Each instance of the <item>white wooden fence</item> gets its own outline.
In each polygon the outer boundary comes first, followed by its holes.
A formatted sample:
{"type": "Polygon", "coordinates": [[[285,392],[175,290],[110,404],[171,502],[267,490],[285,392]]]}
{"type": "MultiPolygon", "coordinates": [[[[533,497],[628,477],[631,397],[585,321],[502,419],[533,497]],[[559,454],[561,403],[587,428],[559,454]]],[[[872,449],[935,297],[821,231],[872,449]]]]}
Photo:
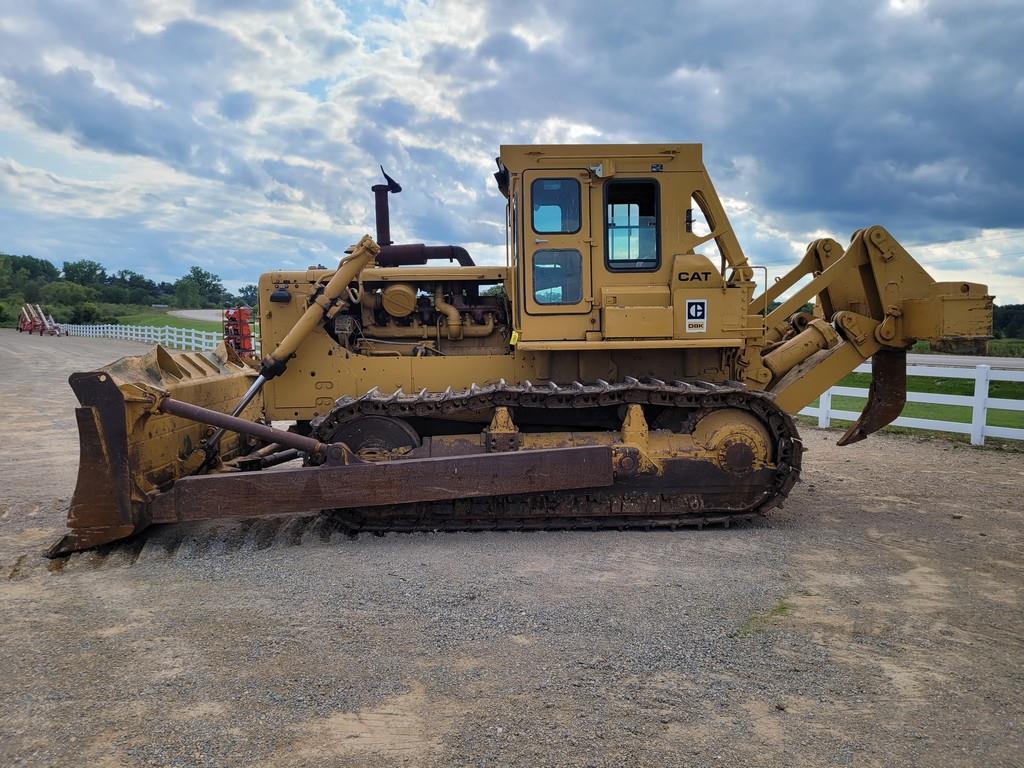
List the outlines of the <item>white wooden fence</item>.
{"type": "MultiPolygon", "coordinates": [[[[989,397],[989,381],[1024,382],[1024,370],[1010,370],[994,369],[985,364],[974,367],[941,367],[921,365],[907,365],[908,389],[912,389],[914,376],[923,376],[974,380],[974,395],[953,395],[908,391],[907,402],[962,406],[971,408],[971,422],[967,423],[900,416],[893,425],[917,429],[968,434],[973,445],[983,445],[986,437],[1024,440],[1024,429],[987,425],[988,409],[1024,411],[1024,400],[989,397]]],[[[803,415],[816,416],[820,427],[829,427],[832,419],[854,421],[860,414],[856,412],[832,409],[831,398],[838,395],[867,398],[868,390],[862,388],[835,386],[821,395],[818,407],[808,407],[799,412],[803,415]]],[[[863,364],[855,370],[859,373],[871,373],[871,364],[863,364]]]]}
{"type": "Polygon", "coordinates": [[[200,351],[214,348],[224,339],[220,331],[202,331],[190,328],[179,328],[168,326],[88,325],[61,324],[68,336],[99,337],[160,344],[169,348],[188,351],[200,351]]]}

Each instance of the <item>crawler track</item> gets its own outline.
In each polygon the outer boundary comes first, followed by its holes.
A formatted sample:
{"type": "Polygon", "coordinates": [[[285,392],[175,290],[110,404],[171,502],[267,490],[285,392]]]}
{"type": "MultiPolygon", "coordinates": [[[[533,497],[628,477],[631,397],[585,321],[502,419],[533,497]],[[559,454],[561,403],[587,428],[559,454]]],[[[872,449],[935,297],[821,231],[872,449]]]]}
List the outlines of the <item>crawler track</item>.
{"type": "Polygon", "coordinates": [[[771,396],[732,383],[723,385],[628,378],[618,384],[609,382],[534,385],[529,381],[511,386],[505,382],[437,393],[382,393],[376,388],[358,398],[340,398],[331,412],[311,424],[318,438],[326,440],[342,421],[364,415],[383,415],[403,419],[463,419],[490,413],[495,406],[510,407],[518,423],[528,424],[542,411],[576,411],[556,420],[570,425],[580,420],[584,410],[639,404],[676,423],[681,431],[690,431],[700,416],[720,408],[742,409],[756,416],[767,429],[774,443],[775,468],[769,481],[746,495],[735,489],[738,484],[709,472],[707,481],[685,488],[667,481],[637,487],[626,484],[609,489],[551,494],[530,494],[329,511],[332,517],[350,531],[479,530],[520,530],[562,528],[684,527],[724,524],[765,512],[781,503],[799,478],[802,446],[792,418],[776,406],[771,396]]]}

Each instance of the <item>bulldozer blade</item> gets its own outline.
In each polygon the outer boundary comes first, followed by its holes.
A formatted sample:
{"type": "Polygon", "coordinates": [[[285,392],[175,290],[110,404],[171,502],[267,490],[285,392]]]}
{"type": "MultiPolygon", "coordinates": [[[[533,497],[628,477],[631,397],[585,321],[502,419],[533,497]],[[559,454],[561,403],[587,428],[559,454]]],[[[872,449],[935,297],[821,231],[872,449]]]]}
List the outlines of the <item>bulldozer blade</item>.
{"type": "Polygon", "coordinates": [[[906,402],[906,350],[883,350],[876,351],[872,358],[872,377],[867,402],[859,418],[850,427],[837,444],[843,446],[860,441],[895,420],[901,414],[906,402]]]}
{"type": "MultiPolygon", "coordinates": [[[[92,399],[93,405],[76,409],[80,446],[79,473],[69,515],[69,532],[47,550],[47,557],[54,558],[130,536],[148,523],[141,514],[137,514],[131,503],[129,473],[123,408],[118,409],[116,399],[100,389],[92,399]]],[[[110,386],[117,391],[111,381],[110,386]]]]}
{"type": "MultiPolygon", "coordinates": [[[[166,414],[153,412],[150,399],[140,396],[143,387],[156,387],[184,400],[224,412],[231,410],[257,373],[223,345],[216,350],[204,353],[171,353],[159,346],[141,356],[125,357],[99,370],[72,374],[69,382],[80,402],[75,414],[81,443],[78,475],[68,514],[68,532],[46,552],[48,557],[58,557],[128,537],[150,525],[149,503],[154,497],[197,468],[195,457],[209,431],[207,426],[166,414]]],[[[221,444],[221,456],[228,459],[248,450],[247,438],[230,434],[221,444]]],[[[257,398],[244,413],[249,419],[263,413],[262,398],[257,398]]]]}

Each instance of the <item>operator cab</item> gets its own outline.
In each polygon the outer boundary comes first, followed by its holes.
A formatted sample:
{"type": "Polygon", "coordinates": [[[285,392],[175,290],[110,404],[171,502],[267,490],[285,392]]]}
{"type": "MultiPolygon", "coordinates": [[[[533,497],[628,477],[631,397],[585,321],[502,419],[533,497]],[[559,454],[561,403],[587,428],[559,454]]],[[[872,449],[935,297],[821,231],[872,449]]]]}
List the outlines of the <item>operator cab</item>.
{"type": "Polygon", "coordinates": [[[701,160],[701,145],[608,145],[502,146],[495,177],[507,200],[508,265],[514,282],[509,287],[521,349],[588,349],[638,346],[741,346],[746,324],[746,302],[753,290],[752,275],[701,160]],[[694,206],[707,228],[694,228],[694,206]],[[696,248],[717,256],[718,265],[696,248]]]}

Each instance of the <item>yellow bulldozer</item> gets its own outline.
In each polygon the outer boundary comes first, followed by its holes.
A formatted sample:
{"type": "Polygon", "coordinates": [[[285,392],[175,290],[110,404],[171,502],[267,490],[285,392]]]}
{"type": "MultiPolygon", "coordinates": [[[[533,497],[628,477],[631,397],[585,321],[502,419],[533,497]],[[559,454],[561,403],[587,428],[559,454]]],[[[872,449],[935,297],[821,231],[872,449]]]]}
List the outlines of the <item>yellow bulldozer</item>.
{"type": "Polygon", "coordinates": [[[367,235],[347,251],[336,268],[268,272],[259,280],[261,362],[245,362],[224,346],[211,353],[173,353],[161,347],[69,379],[79,400],[80,468],[65,535],[48,553],[57,556],[132,536],[153,523],[326,511],[351,531],[692,526],[729,523],[779,506],[799,477],[803,448],[792,416],[864,361],[872,359],[873,379],[867,406],[839,442],[857,441],[894,420],[906,400],[906,350],[916,341],[979,340],[991,334],[992,300],[983,284],[934,281],[889,232],[878,225],[857,231],[846,248],[830,238],[813,241],[797,266],[774,282],[747,260],[704,166],[700,144],[502,146],[494,179],[506,201],[506,265],[479,266],[463,247],[392,243],[388,198],[402,189],[390,176],[374,187],[377,241],[367,235]]]}

